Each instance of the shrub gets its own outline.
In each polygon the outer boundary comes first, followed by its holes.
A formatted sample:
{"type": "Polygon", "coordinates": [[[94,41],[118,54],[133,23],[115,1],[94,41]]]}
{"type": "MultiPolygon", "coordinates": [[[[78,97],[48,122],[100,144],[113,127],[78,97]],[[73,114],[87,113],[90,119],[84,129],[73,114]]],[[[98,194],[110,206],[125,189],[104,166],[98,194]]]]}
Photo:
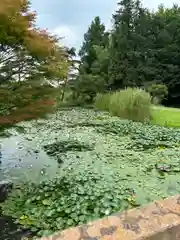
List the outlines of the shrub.
{"type": "Polygon", "coordinates": [[[59,89],[55,89],[47,86],[28,86],[27,83],[17,85],[13,84],[6,85],[0,89],[0,124],[6,125],[9,124],[13,124],[24,120],[28,120],[44,116],[48,113],[52,113],[56,106],[56,101],[54,100],[59,93],[59,89]]]}
{"type": "Polygon", "coordinates": [[[97,95],[97,97],[95,103],[95,107],[96,107],[103,110],[108,110],[111,114],[127,119],[137,121],[142,121],[149,120],[151,117],[151,95],[142,89],[132,88],[127,88],[127,89],[112,93],[113,94],[97,95]]]}
{"type": "Polygon", "coordinates": [[[87,97],[88,102],[92,103],[92,102],[94,98],[98,92],[102,92],[103,91],[105,86],[105,82],[103,78],[102,77],[98,75],[88,74],[81,74],[74,83],[75,84],[73,87],[73,91],[79,98],[81,95],[86,99],[87,97]]]}
{"type": "Polygon", "coordinates": [[[152,84],[152,85],[147,88],[149,89],[147,89],[150,94],[151,94],[152,98],[154,104],[158,104],[162,102],[162,101],[168,94],[168,89],[166,85],[164,84],[152,84]]]}

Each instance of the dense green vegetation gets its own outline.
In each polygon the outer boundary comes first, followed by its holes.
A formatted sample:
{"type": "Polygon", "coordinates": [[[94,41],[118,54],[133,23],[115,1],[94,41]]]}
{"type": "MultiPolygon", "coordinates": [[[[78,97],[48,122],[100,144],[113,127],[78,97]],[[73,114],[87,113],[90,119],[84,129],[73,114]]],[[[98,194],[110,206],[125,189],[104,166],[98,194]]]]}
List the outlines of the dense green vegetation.
{"type": "MultiPolygon", "coordinates": [[[[43,182],[26,182],[15,184],[12,192],[7,200],[1,205],[3,214],[14,217],[21,225],[29,228],[39,236],[45,235],[101,217],[120,211],[145,204],[156,199],[161,199],[175,194],[180,193],[179,181],[180,165],[180,109],[163,107],[158,105],[164,103],[168,105],[172,102],[177,104],[180,98],[180,7],[175,5],[167,9],[161,5],[155,13],[144,8],[139,0],[121,0],[118,4],[117,11],[112,15],[113,25],[111,30],[107,30],[99,17],[95,17],[84,36],[84,40],[79,52],[80,62],[74,60],[76,53],[74,48],[59,47],[59,39],[43,30],[38,30],[34,24],[37,15],[31,12],[30,2],[25,0],[23,6],[20,0],[5,0],[0,5],[0,18],[2,23],[0,27],[0,128],[4,130],[0,137],[10,137],[10,131],[4,129],[7,124],[11,126],[16,123],[13,129],[19,129],[19,134],[39,148],[34,152],[43,151],[44,156],[56,163],[58,168],[54,179],[50,176],[43,182]],[[78,70],[76,74],[71,72],[78,70]],[[38,119],[43,116],[47,118],[38,119]],[[80,63],[77,68],[76,63],[80,63]]],[[[41,174],[46,174],[45,169],[41,174]]]]}
{"type": "Polygon", "coordinates": [[[112,93],[112,94],[108,93],[108,94],[98,94],[95,100],[95,107],[102,110],[106,110],[110,112],[113,115],[118,116],[122,118],[137,121],[146,121],[151,120],[152,115],[151,112],[151,97],[149,93],[141,89],[134,88],[127,88],[127,89],[112,93]]]}
{"type": "MultiPolygon", "coordinates": [[[[34,23],[37,16],[30,9],[30,1],[25,1],[24,9],[21,4],[18,4],[19,0],[10,2],[6,1],[1,4],[1,13],[3,23],[7,22],[7,16],[14,13],[10,9],[15,9],[18,14],[14,22],[8,21],[7,24],[2,25],[2,31],[7,34],[0,36],[1,54],[0,82],[2,95],[7,93],[7,85],[11,84],[16,81],[24,85],[26,81],[33,89],[40,85],[43,90],[43,84],[56,83],[59,91],[59,99],[63,100],[67,89],[69,93],[69,102],[74,105],[82,105],[85,103],[92,103],[97,94],[121,90],[128,87],[136,87],[145,89],[152,95],[154,104],[160,103],[165,100],[166,104],[174,103],[178,103],[180,97],[179,88],[179,74],[180,70],[179,61],[179,55],[180,37],[179,33],[180,19],[179,17],[180,9],[178,5],[174,5],[170,8],[166,8],[160,5],[157,11],[153,12],[143,6],[139,0],[121,0],[117,6],[117,10],[112,17],[112,28],[107,30],[99,17],[95,17],[84,36],[84,40],[79,52],[80,61],[75,61],[76,52],[75,48],[69,49],[65,47],[60,48],[58,43],[59,39],[51,35],[46,31],[36,29],[34,23]],[[30,18],[24,18],[24,10],[30,18]],[[9,31],[10,25],[15,31],[9,31]],[[73,70],[79,70],[76,75],[73,70]],[[19,24],[20,20],[25,24],[19,24]],[[8,13],[3,16],[3,12],[8,13]],[[32,25],[32,29],[28,28],[32,25]],[[80,63],[79,66],[75,63],[80,63]]],[[[21,97],[22,102],[26,101],[26,88],[22,93],[15,91],[12,99],[8,99],[11,105],[16,106],[16,100],[19,101],[21,97]]],[[[9,115],[11,112],[11,106],[1,106],[7,104],[2,101],[0,108],[1,113],[9,115]]],[[[30,104],[35,100],[33,99],[28,99],[30,104]]],[[[21,111],[22,116],[27,109],[25,109],[21,111]]],[[[12,91],[9,91],[8,96],[12,96],[12,91]]],[[[54,94],[49,98],[54,100],[54,94]]],[[[47,112],[51,109],[48,108],[43,111],[47,112]]],[[[36,117],[42,115],[36,112],[36,117]]],[[[32,105],[37,106],[36,102],[32,105]]],[[[21,119],[26,118],[23,115],[21,119]]],[[[2,119],[1,123],[6,120],[2,119]]]]}
{"type": "Polygon", "coordinates": [[[50,33],[46,30],[37,27],[36,22],[37,16],[36,12],[33,12],[31,6],[31,1],[27,0],[5,0],[0,3],[0,18],[1,22],[0,31],[0,125],[12,124],[27,119],[27,120],[39,117],[53,110],[54,102],[58,98],[62,100],[64,99],[64,89],[72,62],[72,57],[75,53],[73,48],[71,49],[59,44],[60,39],[50,33]],[[53,87],[53,82],[56,86],[56,88],[53,87]]]}
{"type": "MultiPolygon", "coordinates": [[[[154,100],[153,96],[150,97],[149,93],[142,89],[132,88],[128,88],[117,92],[102,94],[97,94],[95,99],[94,106],[97,110],[98,109],[110,112],[113,116],[118,116],[124,119],[134,120],[135,121],[148,122],[152,124],[164,126],[169,127],[180,127],[180,110],[176,108],[166,108],[162,106],[158,106],[153,104],[154,100]]],[[[163,93],[155,95],[159,97],[163,95],[163,93]]]]}
{"type": "Polygon", "coordinates": [[[148,203],[156,199],[161,199],[179,193],[179,177],[180,167],[179,163],[180,155],[179,151],[180,143],[180,129],[170,129],[126,120],[122,120],[117,117],[112,117],[107,113],[96,111],[89,109],[77,108],[75,109],[66,109],[51,116],[46,120],[40,120],[19,124],[21,126],[26,126],[26,135],[33,137],[34,142],[39,146],[46,149],[53,161],[58,161],[60,165],[58,177],[53,180],[35,184],[26,183],[16,187],[11,196],[2,206],[5,213],[15,217],[22,224],[38,231],[39,235],[46,234],[95,219],[112,213],[118,211],[148,203]]]}
{"type": "Polygon", "coordinates": [[[162,101],[165,96],[167,98],[166,103],[178,103],[180,95],[180,66],[179,62],[180,38],[179,30],[180,24],[180,16],[179,18],[180,9],[176,4],[170,8],[166,8],[160,5],[157,11],[152,12],[151,10],[144,8],[139,0],[121,0],[118,4],[117,11],[112,15],[113,24],[112,28],[108,31],[106,29],[100,18],[96,17],[92,22],[84,36],[84,41],[80,53],[81,62],[79,72],[79,76],[72,83],[72,88],[76,93],[76,98],[86,95],[84,100],[91,99],[99,92],[103,92],[122,89],[128,87],[142,87],[146,89],[153,90],[152,95],[162,101]],[[153,94],[158,92],[158,97],[153,94]]]}

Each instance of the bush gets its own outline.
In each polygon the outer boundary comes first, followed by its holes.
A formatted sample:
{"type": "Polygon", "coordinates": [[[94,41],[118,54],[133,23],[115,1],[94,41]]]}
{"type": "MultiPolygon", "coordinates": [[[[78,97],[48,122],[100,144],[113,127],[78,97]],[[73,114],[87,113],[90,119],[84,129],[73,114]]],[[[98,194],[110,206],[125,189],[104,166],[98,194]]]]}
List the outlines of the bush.
{"type": "Polygon", "coordinates": [[[19,84],[11,83],[13,84],[8,84],[1,87],[0,92],[0,124],[6,125],[9,124],[13,124],[25,120],[35,119],[39,117],[42,117],[49,113],[53,112],[56,107],[56,100],[55,102],[56,97],[59,93],[60,90],[53,88],[49,86],[29,86],[28,83],[19,84]]]}
{"type": "Polygon", "coordinates": [[[162,84],[152,84],[152,85],[147,88],[149,89],[147,89],[150,94],[151,94],[152,98],[154,104],[158,104],[162,102],[164,98],[168,95],[168,89],[166,85],[162,84]]]}
{"type": "Polygon", "coordinates": [[[132,88],[127,88],[127,89],[112,93],[113,94],[97,95],[95,102],[95,107],[96,107],[103,110],[107,110],[113,115],[121,117],[127,119],[137,121],[142,121],[149,120],[151,117],[151,95],[142,89],[132,88]]]}

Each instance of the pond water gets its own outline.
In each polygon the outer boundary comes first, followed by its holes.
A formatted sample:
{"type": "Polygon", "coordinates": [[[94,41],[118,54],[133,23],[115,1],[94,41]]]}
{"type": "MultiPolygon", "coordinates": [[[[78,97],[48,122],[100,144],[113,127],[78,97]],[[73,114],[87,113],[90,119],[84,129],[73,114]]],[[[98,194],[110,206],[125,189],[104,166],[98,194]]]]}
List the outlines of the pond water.
{"type": "Polygon", "coordinates": [[[0,211],[0,240],[22,240],[23,237],[29,237],[33,236],[32,232],[27,229],[23,229],[20,225],[14,223],[14,221],[11,217],[7,216],[2,216],[0,211]]]}
{"type": "MultiPolygon", "coordinates": [[[[33,135],[22,132],[17,131],[16,128],[13,128],[7,131],[12,135],[9,137],[0,137],[0,181],[5,180],[12,181],[14,184],[23,181],[29,181],[36,182],[47,179],[51,179],[56,175],[58,170],[58,166],[57,162],[50,158],[43,150],[42,146],[39,146],[37,142],[33,139],[33,135]]],[[[0,240],[19,240],[23,237],[31,235],[30,231],[22,228],[21,226],[15,223],[13,219],[9,216],[3,216],[0,209],[0,240]]],[[[32,132],[36,132],[38,130],[32,126],[32,132]]],[[[29,129],[31,129],[31,122],[28,122],[29,129]]]]}
{"type": "MultiPolygon", "coordinates": [[[[73,194],[77,195],[78,200],[70,201],[72,209],[78,206],[80,200],[86,201],[86,199],[76,194],[77,189],[73,186],[79,185],[79,177],[87,180],[91,176],[100,176],[100,180],[96,181],[93,185],[92,190],[104,186],[104,191],[108,191],[108,200],[110,194],[113,203],[110,212],[113,213],[116,209],[117,204],[116,199],[118,199],[118,211],[125,209],[123,201],[127,198],[125,190],[131,191],[135,199],[137,205],[143,205],[153,201],[175,195],[180,193],[180,183],[179,179],[180,169],[180,133],[179,129],[172,129],[146,124],[132,122],[113,117],[105,113],[96,111],[89,109],[74,108],[60,111],[50,116],[46,119],[40,119],[18,124],[18,125],[8,131],[12,136],[0,139],[1,152],[0,177],[1,180],[11,180],[15,182],[23,180],[33,181],[37,182],[42,179],[52,178],[57,174],[62,177],[68,175],[68,180],[71,176],[73,180],[71,193],[66,196],[69,199],[74,199],[73,194]],[[57,159],[62,160],[59,168],[57,159]],[[117,194],[122,197],[113,197],[117,194]],[[46,145],[46,152],[43,150],[46,145]],[[51,149],[47,151],[47,146],[51,149]],[[115,186],[118,186],[117,192],[115,186]]],[[[28,203],[28,208],[26,204],[20,210],[25,214],[35,219],[37,228],[44,231],[42,225],[48,218],[54,222],[54,217],[50,218],[49,213],[47,208],[47,215],[41,216],[41,220],[34,213],[30,213],[26,210],[32,207],[31,203],[28,203]]],[[[59,197],[63,192],[58,188],[58,198],[57,202],[61,202],[59,197]]],[[[71,219],[71,213],[61,216],[65,216],[67,220],[71,219]]],[[[1,220],[0,223],[0,240],[5,238],[1,233],[1,220]]],[[[106,199],[106,195],[102,194],[102,199],[106,199]]],[[[36,212],[36,206],[33,206],[33,212],[36,212]]],[[[44,210],[44,207],[39,207],[39,211],[44,210]]],[[[84,189],[84,181],[82,181],[82,189],[84,189]]],[[[98,205],[100,200],[95,197],[98,205]]],[[[19,239],[10,237],[6,239],[19,239]]],[[[3,212],[9,214],[8,210],[3,212]]],[[[88,195],[88,191],[83,190],[88,195]]],[[[84,201],[81,206],[85,206],[84,201]]],[[[63,207],[61,213],[64,214],[63,207]]],[[[55,231],[60,229],[55,227],[55,231]]],[[[131,203],[127,202],[129,207],[131,203]]]]}
{"type": "Polygon", "coordinates": [[[14,129],[9,130],[12,136],[5,138],[0,138],[0,153],[1,151],[0,160],[1,161],[0,168],[0,180],[10,180],[16,182],[24,180],[30,181],[34,181],[36,182],[45,179],[53,178],[55,176],[58,169],[58,165],[56,161],[50,159],[40,146],[37,145],[36,141],[33,141],[33,138],[28,138],[27,134],[20,133],[14,129]]]}

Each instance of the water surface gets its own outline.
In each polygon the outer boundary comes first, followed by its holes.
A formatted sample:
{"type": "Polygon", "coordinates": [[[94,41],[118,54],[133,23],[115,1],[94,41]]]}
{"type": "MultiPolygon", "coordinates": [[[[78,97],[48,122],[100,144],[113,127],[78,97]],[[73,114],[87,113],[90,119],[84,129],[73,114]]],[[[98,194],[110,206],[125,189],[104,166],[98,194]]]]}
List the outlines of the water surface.
{"type": "Polygon", "coordinates": [[[53,178],[55,176],[58,169],[58,165],[57,162],[47,156],[47,155],[43,150],[41,146],[38,146],[37,142],[33,138],[31,135],[30,137],[25,133],[20,133],[13,128],[9,130],[12,136],[4,138],[0,137],[0,153],[1,151],[0,160],[1,161],[0,168],[0,180],[9,180],[17,182],[22,180],[33,181],[38,181],[49,178],[53,178]]]}

